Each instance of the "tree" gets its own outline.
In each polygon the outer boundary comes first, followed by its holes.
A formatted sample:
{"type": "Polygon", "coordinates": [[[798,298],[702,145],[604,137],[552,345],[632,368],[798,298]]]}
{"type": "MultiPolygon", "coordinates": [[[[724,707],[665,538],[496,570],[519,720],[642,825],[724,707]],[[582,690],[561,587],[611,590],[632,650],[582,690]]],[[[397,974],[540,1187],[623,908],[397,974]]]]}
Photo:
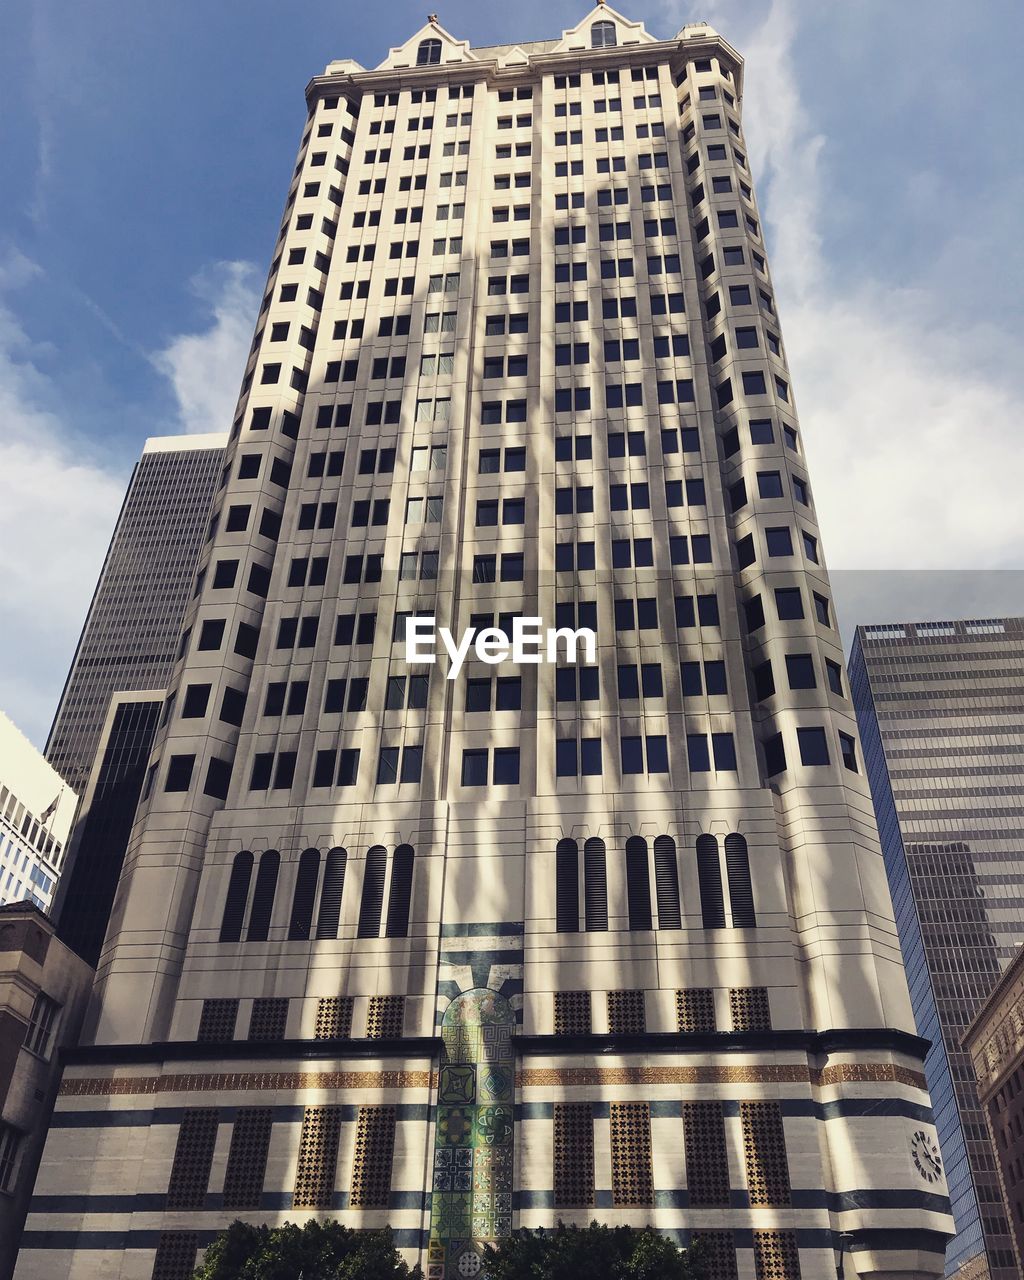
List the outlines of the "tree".
{"type": "Polygon", "coordinates": [[[302,1227],[289,1223],[279,1227],[255,1226],[236,1219],[207,1249],[203,1263],[195,1273],[196,1280],[383,1280],[423,1280],[419,1267],[411,1269],[395,1248],[390,1229],[375,1231],[356,1231],[330,1220],[308,1222],[302,1227]]]}
{"type": "Polygon", "coordinates": [[[592,1222],[588,1228],[559,1225],[553,1230],[520,1230],[497,1245],[487,1247],[484,1270],[487,1280],[701,1280],[705,1273],[703,1253],[698,1244],[683,1251],[653,1228],[611,1227],[592,1222]]]}

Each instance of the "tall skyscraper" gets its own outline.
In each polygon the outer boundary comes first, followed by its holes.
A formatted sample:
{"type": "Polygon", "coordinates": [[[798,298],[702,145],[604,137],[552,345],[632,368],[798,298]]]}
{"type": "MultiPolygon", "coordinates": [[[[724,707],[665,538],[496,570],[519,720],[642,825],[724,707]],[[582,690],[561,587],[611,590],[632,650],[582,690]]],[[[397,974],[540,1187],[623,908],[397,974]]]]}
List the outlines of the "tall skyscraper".
{"type": "Polygon", "coordinates": [[[918,1029],[933,1043],[925,1064],[948,1178],[957,1233],[947,1255],[947,1271],[1011,1280],[1019,1276],[999,1186],[997,1161],[978,1096],[976,1076],[962,1037],[1024,940],[1024,817],[1020,779],[1024,771],[1024,620],[1010,618],[858,627],[850,665],[851,682],[918,1029]]]}
{"type": "Polygon", "coordinates": [[[88,1042],[69,1059],[17,1275],[188,1276],[199,1248],[234,1216],[274,1222],[330,1212],[352,1226],[388,1225],[432,1279],[478,1274],[484,1242],[554,1220],[653,1223],[679,1241],[706,1236],[719,1277],[937,1276],[952,1223],[866,778],[863,772],[740,120],[742,59],[704,23],[663,41],[604,5],[556,39],[473,49],[432,20],[370,71],[340,60],[307,87],[309,112],[228,448],[230,476],[218,499],[100,963],[88,1042]],[[462,668],[406,662],[405,631],[414,614],[462,635],[527,618],[596,629],[597,651],[580,664],[490,664],[473,651],[462,668]]]}
{"type": "Polygon", "coordinates": [[[174,665],[182,620],[195,580],[195,568],[208,528],[211,507],[223,469],[227,434],[152,437],[148,439],[133,473],[46,745],[45,756],[80,796],[85,793],[111,696],[115,692],[165,688],[174,665]]]}

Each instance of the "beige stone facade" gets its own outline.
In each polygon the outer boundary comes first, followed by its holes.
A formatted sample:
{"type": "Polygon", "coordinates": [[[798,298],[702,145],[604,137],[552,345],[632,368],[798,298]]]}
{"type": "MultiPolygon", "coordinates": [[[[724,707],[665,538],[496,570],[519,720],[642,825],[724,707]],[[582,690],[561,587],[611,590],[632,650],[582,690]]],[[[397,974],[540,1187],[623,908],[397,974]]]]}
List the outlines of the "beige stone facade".
{"type": "Polygon", "coordinates": [[[7,1280],[13,1274],[19,1240],[60,1079],[59,1053],[77,1042],[94,971],[55,937],[51,920],[33,904],[26,902],[0,906],[0,1279],[7,1280]]]}
{"type": "Polygon", "coordinates": [[[474,50],[432,22],[372,70],[336,61],[308,87],[309,113],[229,446],[229,464],[100,964],[86,1042],[68,1068],[17,1276],[178,1279],[231,1217],[277,1222],[329,1211],[354,1226],[389,1224],[431,1278],[478,1274],[481,1244],[517,1226],[590,1219],[655,1224],[681,1242],[710,1233],[718,1277],[832,1278],[841,1244],[848,1276],[937,1276],[950,1225],[943,1173],[917,1157],[935,1135],[818,533],[741,126],[742,59],[703,23],[662,41],[603,5],[557,40],[474,50]],[[597,626],[597,670],[467,663],[458,680],[403,662],[402,617],[415,612],[460,632],[521,614],[597,626]]]}

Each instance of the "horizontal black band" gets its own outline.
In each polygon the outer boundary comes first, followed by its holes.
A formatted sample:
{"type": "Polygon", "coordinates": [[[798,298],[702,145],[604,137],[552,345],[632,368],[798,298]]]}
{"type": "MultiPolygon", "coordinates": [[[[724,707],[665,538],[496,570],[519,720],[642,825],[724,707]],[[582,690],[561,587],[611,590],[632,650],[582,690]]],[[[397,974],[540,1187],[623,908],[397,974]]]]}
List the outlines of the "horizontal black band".
{"type": "MultiPolygon", "coordinates": [[[[895,1052],[923,1061],[930,1042],[918,1036],[893,1028],[851,1028],[822,1031],[785,1030],[731,1031],[708,1033],[651,1032],[627,1034],[549,1035],[516,1035],[512,1042],[519,1058],[633,1053],[724,1054],[759,1050],[801,1052],[811,1056],[826,1056],[832,1053],[869,1050],[895,1052]]],[[[262,1041],[237,1040],[220,1042],[176,1041],[137,1045],[84,1045],[67,1049],[62,1055],[64,1065],[155,1063],[180,1061],[297,1060],[316,1062],[357,1058],[439,1059],[443,1041],[438,1037],[412,1037],[399,1039],[288,1040],[262,1041]]]]}
{"type": "Polygon", "coordinates": [[[832,1053],[867,1050],[893,1051],[923,1061],[931,1042],[913,1034],[893,1028],[852,1028],[822,1031],[786,1030],[726,1031],[707,1033],[660,1033],[565,1035],[521,1035],[514,1037],[513,1044],[521,1057],[609,1053],[684,1053],[719,1054],[757,1050],[803,1052],[811,1056],[825,1056],[832,1053]]]}

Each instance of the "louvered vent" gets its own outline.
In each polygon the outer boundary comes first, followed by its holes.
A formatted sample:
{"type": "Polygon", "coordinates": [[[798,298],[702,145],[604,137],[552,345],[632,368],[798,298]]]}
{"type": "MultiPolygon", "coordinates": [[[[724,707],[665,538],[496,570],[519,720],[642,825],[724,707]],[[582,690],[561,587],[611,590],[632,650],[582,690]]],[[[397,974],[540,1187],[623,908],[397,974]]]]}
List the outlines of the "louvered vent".
{"type": "Polygon", "coordinates": [[[386,868],[386,850],[381,846],[374,846],[368,850],[365,866],[357,933],[357,937],[379,937],[383,902],[383,897],[386,868]]]}

